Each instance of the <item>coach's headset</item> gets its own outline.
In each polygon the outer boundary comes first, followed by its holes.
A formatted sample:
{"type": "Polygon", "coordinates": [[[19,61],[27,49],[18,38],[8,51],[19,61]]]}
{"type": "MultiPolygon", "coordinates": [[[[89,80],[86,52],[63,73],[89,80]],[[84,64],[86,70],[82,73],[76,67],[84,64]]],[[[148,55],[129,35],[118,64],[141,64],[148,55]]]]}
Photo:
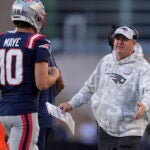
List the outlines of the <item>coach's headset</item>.
{"type": "MultiPolygon", "coordinates": [[[[116,30],[120,27],[122,26],[118,25],[113,25],[111,28],[110,32],[109,33],[108,38],[109,42],[108,40],[110,47],[111,45],[112,50],[113,48],[113,46],[114,38],[112,37],[116,30]]],[[[128,27],[134,31],[133,39],[135,40],[139,39],[139,34],[137,30],[133,27],[127,26],[128,27]]]]}

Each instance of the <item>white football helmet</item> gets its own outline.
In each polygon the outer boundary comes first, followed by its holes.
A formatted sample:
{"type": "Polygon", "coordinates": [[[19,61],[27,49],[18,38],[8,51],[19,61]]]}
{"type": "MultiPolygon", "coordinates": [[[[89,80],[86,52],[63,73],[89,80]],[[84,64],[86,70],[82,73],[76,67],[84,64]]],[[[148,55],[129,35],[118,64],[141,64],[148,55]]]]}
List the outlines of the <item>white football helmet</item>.
{"type": "Polygon", "coordinates": [[[45,9],[41,1],[39,0],[17,0],[13,3],[12,7],[11,16],[11,20],[14,21],[22,21],[27,22],[33,26],[36,30],[37,33],[39,33],[42,29],[46,19],[46,14],[45,9]]]}

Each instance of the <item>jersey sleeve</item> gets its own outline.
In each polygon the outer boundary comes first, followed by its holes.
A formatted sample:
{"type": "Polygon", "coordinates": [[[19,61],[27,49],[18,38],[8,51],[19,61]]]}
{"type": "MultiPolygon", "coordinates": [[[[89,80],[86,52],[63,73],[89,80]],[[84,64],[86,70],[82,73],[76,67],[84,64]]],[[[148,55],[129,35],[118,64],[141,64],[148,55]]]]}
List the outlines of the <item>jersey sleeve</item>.
{"type": "Polygon", "coordinates": [[[50,55],[51,51],[51,46],[49,40],[47,38],[43,37],[44,38],[40,38],[37,42],[35,46],[36,55],[35,62],[36,63],[37,62],[41,62],[45,61],[48,62],[49,60],[50,55]]]}

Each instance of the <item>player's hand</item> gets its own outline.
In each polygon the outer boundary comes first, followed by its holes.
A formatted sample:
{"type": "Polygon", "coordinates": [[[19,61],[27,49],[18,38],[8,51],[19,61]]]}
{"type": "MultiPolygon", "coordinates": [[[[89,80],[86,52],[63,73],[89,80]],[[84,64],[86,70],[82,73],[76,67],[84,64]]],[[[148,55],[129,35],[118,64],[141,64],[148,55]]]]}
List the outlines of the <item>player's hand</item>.
{"type": "Polygon", "coordinates": [[[136,105],[138,110],[135,116],[135,119],[138,119],[143,116],[146,110],[146,106],[141,102],[137,102],[136,105]]]}
{"type": "Polygon", "coordinates": [[[72,110],[72,108],[71,104],[67,103],[61,103],[58,107],[60,108],[62,113],[68,112],[72,110]]]}
{"type": "Polygon", "coordinates": [[[59,70],[57,67],[49,67],[48,70],[48,74],[53,75],[51,76],[56,76],[57,80],[58,79],[60,75],[59,70]]]}

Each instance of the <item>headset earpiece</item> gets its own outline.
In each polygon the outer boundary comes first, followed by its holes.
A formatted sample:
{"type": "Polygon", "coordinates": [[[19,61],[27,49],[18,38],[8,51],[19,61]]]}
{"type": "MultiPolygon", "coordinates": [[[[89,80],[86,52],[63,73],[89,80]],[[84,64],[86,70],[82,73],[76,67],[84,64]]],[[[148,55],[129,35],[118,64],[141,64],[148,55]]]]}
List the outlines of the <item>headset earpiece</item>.
{"type": "Polygon", "coordinates": [[[128,26],[128,27],[134,31],[135,35],[133,37],[134,41],[135,40],[139,39],[139,33],[138,32],[134,27],[128,26]]]}

